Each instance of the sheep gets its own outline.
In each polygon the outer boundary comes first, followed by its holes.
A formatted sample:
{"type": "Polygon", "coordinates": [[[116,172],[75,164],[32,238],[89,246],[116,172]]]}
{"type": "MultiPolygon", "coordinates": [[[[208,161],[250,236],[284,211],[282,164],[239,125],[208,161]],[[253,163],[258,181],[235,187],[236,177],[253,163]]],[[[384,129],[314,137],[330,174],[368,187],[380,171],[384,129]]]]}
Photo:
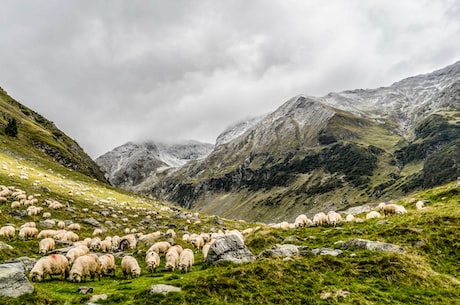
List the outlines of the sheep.
{"type": "Polygon", "coordinates": [[[46,219],[46,218],[50,218],[51,217],[51,213],[49,212],[44,212],[42,216],[42,217],[46,219]]]}
{"type": "Polygon", "coordinates": [[[73,243],[74,246],[78,246],[83,245],[89,248],[91,245],[91,238],[86,238],[82,241],[76,242],[73,243]]]}
{"type": "Polygon", "coordinates": [[[338,223],[342,221],[342,218],[340,214],[334,211],[329,211],[327,214],[327,222],[329,225],[333,225],[335,227],[337,224],[338,223]]]}
{"type": "Polygon", "coordinates": [[[174,271],[174,269],[178,266],[179,262],[179,254],[178,254],[176,249],[169,249],[165,256],[166,260],[165,269],[168,270],[174,271]]]}
{"type": "Polygon", "coordinates": [[[177,244],[178,245],[171,246],[171,248],[173,248],[177,251],[180,256],[181,252],[182,254],[183,248],[182,246],[177,244]]]}
{"type": "Polygon", "coordinates": [[[99,250],[102,252],[108,252],[112,251],[112,243],[111,239],[106,239],[102,241],[101,241],[99,245],[99,250]]]}
{"type": "Polygon", "coordinates": [[[6,197],[0,196],[0,203],[6,203],[8,200],[6,197]]]}
{"type": "Polygon", "coordinates": [[[45,279],[48,274],[52,280],[52,275],[61,275],[61,280],[66,279],[69,274],[69,265],[67,259],[63,255],[57,254],[51,254],[53,255],[46,256],[41,258],[36,262],[29,275],[30,279],[34,282],[39,282],[45,279]]]}
{"type": "Polygon", "coordinates": [[[166,231],[166,235],[168,235],[172,238],[176,238],[176,234],[174,230],[173,229],[169,229],[166,231]]]}
{"type": "Polygon", "coordinates": [[[205,244],[202,249],[203,259],[206,260],[207,255],[209,251],[210,247],[212,243],[212,242],[205,244]]]}
{"type": "Polygon", "coordinates": [[[130,279],[135,278],[140,276],[141,272],[141,270],[137,261],[133,256],[128,256],[123,257],[121,264],[122,271],[125,278],[130,279]]]}
{"type": "Polygon", "coordinates": [[[114,256],[111,254],[104,254],[98,258],[101,265],[101,274],[104,275],[112,274],[114,277],[116,269],[115,260],[114,256]]]}
{"type": "Polygon", "coordinates": [[[180,255],[179,260],[179,269],[181,273],[183,273],[190,272],[194,263],[194,255],[192,250],[190,249],[184,249],[180,255]]]}
{"type": "Polygon", "coordinates": [[[403,206],[395,204],[387,204],[383,205],[379,205],[381,209],[384,213],[386,217],[386,215],[395,214],[402,214],[407,213],[407,211],[403,206]]]}
{"type": "Polygon", "coordinates": [[[70,272],[69,276],[69,280],[73,282],[80,282],[84,279],[86,282],[86,277],[89,275],[92,280],[94,280],[94,277],[97,273],[100,282],[101,276],[101,264],[99,261],[97,256],[93,254],[85,254],[87,255],[80,256],[76,258],[70,272]]]}
{"type": "Polygon", "coordinates": [[[171,245],[170,243],[164,241],[162,242],[157,242],[150,247],[147,252],[153,252],[151,251],[158,253],[156,254],[165,253],[170,249],[171,245]]]}
{"type": "Polygon", "coordinates": [[[81,230],[81,226],[77,223],[73,223],[69,225],[68,228],[70,230],[77,231],[81,230]]]}
{"type": "Polygon", "coordinates": [[[73,248],[72,248],[67,252],[66,257],[71,265],[78,257],[85,255],[89,253],[89,248],[83,245],[80,245],[73,248]]]}
{"type": "Polygon", "coordinates": [[[195,248],[201,250],[205,243],[202,237],[196,234],[192,234],[190,238],[190,241],[191,243],[195,248]]]}
{"type": "Polygon", "coordinates": [[[156,271],[156,268],[158,268],[160,264],[160,257],[158,253],[154,251],[152,251],[146,253],[145,260],[149,272],[152,273],[156,271]]]}
{"type": "Polygon", "coordinates": [[[122,251],[127,250],[131,250],[136,248],[137,242],[136,238],[135,238],[134,234],[129,234],[120,238],[119,249],[120,250],[122,251]]]}
{"type": "Polygon", "coordinates": [[[351,222],[355,221],[355,219],[354,215],[350,214],[348,214],[345,219],[346,222],[351,222]]]}
{"type": "Polygon", "coordinates": [[[41,254],[45,254],[49,251],[50,251],[54,250],[55,246],[55,242],[53,238],[44,238],[46,239],[42,239],[39,243],[39,253],[41,254]]]}
{"type": "Polygon", "coordinates": [[[21,228],[18,235],[21,240],[26,240],[32,238],[32,239],[36,237],[38,235],[38,231],[36,228],[24,227],[25,228],[21,228]]]}
{"type": "Polygon", "coordinates": [[[182,240],[185,242],[189,242],[190,240],[190,234],[186,233],[184,233],[182,237],[182,240]]]}
{"type": "Polygon", "coordinates": [[[36,228],[36,223],[34,222],[27,222],[23,224],[23,226],[22,224],[20,228],[27,227],[31,227],[36,228]]]}
{"type": "Polygon", "coordinates": [[[416,202],[416,206],[415,204],[417,210],[421,210],[425,208],[424,205],[424,201],[420,200],[416,202]]]}
{"type": "Polygon", "coordinates": [[[93,235],[94,237],[101,236],[103,233],[102,229],[98,228],[97,228],[93,231],[93,235]]]}
{"type": "Polygon", "coordinates": [[[297,216],[294,223],[294,226],[298,228],[301,227],[307,227],[311,225],[312,223],[312,222],[305,214],[301,214],[297,216]]]}
{"type": "Polygon", "coordinates": [[[89,248],[94,251],[98,251],[100,248],[101,239],[98,237],[96,237],[91,240],[90,248],[89,246],[89,248]]]}
{"type": "Polygon", "coordinates": [[[58,224],[57,225],[59,229],[65,229],[66,226],[64,221],[58,221],[58,224]]]}
{"type": "Polygon", "coordinates": [[[11,209],[16,209],[20,208],[21,204],[19,201],[13,201],[11,204],[11,209]]]}
{"type": "Polygon", "coordinates": [[[49,238],[54,238],[55,235],[59,233],[55,230],[43,230],[41,231],[40,231],[37,237],[39,239],[46,238],[51,237],[49,238]]]}
{"type": "Polygon", "coordinates": [[[313,218],[313,225],[317,226],[321,226],[327,223],[327,216],[324,212],[320,212],[320,213],[315,214],[313,218]]]}
{"type": "Polygon", "coordinates": [[[375,211],[372,211],[366,214],[366,219],[380,218],[381,216],[379,212],[375,211]]]}
{"type": "Polygon", "coordinates": [[[10,239],[14,238],[15,236],[15,228],[13,226],[9,225],[0,228],[0,237],[4,237],[10,239]]]}
{"type": "Polygon", "coordinates": [[[116,235],[112,237],[112,249],[113,251],[118,250],[120,242],[120,237],[116,235]]]}

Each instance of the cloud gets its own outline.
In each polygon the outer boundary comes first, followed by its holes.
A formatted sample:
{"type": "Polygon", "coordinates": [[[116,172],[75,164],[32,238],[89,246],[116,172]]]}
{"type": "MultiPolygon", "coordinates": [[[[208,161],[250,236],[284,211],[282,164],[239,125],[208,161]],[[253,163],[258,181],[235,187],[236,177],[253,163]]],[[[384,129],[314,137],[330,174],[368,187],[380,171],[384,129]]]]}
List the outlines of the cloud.
{"type": "Polygon", "coordinates": [[[53,121],[95,157],[129,140],[152,139],[168,140],[195,139],[212,142],[224,128],[241,119],[273,111],[289,98],[298,94],[323,95],[331,91],[384,86],[405,77],[434,70],[457,61],[460,47],[460,8],[456,0],[429,1],[411,0],[395,3],[384,1],[333,1],[324,2],[292,0],[266,1],[90,1],[44,1],[3,1],[0,13],[0,85],[14,97],[53,121]]]}

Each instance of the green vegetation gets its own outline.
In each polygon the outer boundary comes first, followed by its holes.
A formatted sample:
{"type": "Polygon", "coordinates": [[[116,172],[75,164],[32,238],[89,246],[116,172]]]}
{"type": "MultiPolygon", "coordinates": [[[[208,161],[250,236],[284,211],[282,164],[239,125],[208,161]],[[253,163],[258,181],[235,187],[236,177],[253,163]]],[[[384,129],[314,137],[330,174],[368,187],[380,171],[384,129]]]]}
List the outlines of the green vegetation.
{"type": "Polygon", "coordinates": [[[5,134],[10,137],[17,137],[18,133],[18,129],[16,119],[13,118],[13,119],[8,120],[8,123],[6,127],[5,128],[5,134]]]}

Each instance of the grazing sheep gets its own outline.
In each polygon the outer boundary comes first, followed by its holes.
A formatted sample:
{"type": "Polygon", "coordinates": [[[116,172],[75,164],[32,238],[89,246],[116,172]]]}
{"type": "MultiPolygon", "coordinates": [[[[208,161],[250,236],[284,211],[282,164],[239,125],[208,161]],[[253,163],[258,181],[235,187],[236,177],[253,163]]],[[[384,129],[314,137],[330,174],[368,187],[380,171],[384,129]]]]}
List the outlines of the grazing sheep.
{"type": "Polygon", "coordinates": [[[55,242],[53,238],[44,238],[46,239],[42,239],[39,243],[39,253],[41,254],[45,254],[49,251],[50,251],[54,250],[55,246],[55,242]]]}
{"type": "Polygon", "coordinates": [[[104,275],[112,274],[114,277],[116,269],[115,260],[114,256],[111,254],[104,254],[98,258],[100,263],[101,263],[101,274],[104,275]]]}
{"type": "Polygon", "coordinates": [[[169,237],[174,238],[176,238],[176,234],[174,230],[173,229],[169,229],[166,231],[166,235],[169,235],[169,237]]]}
{"type": "Polygon", "coordinates": [[[379,212],[375,211],[372,211],[366,214],[366,219],[380,218],[381,216],[379,212]]]}
{"type": "Polygon", "coordinates": [[[320,212],[320,213],[315,214],[313,218],[313,225],[317,226],[321,226],[327,223],[327,216],[324,212],[320,212]]]}
{"type": "Polygon", "coordinates": [[[102,229],[98,228],[97,228],[93,231],[93,235],[94,237],[101,236],[103,233],[102,229]]]}
{"type": "Polygon", "coordinates": [[[348,214],[345,219],[346,222],[351,222],[355,221],[355,219],[354,215],[350,214],[348,214]]]}
{"type": "Polygon", "coordinates": [[[297,216],[294,223],[294,226],[298,228],[299,227],[307,227],[311,225],[312,223],[312,222],[305,214],[301,214],[297,216]]]}
{"type": "Polygon", "coordinates": [[[34,222],[27,222],[23,224],[23,226],[22,224],[20,228],[27,227],[28,227],[36,228],[36,223],[34,222]]]}
{"type": "Polygon", "coordinates": [[[102,252],[108,252],[112,251],[112,243],[111,239],[106,239],[102,241],[101,241],[99,245],[99,250],[102,252]]]}
{"type": "Polygon", "coordinates": [[[183,248],[182,246],[177,244],[178,245],[171,246],[171,248],[173,248],[177,251],[180,256],[181,252],[182,254],[183,248]]]}
{"type": "Polygon", "coordinates": [[[21,203],[18,201],[13,201],[11,204],[11,209],[17,209],[21,207],[21,203]]]}
{"type": "Polygon", "coordinates": [[[114,251],[118,250],[120,242],[120,237],[116,235],[112,237],[112,250],[114,251]]]}
{"type": "Polygon", "coordinates": [[[135,278],[140,276],[141,272],[141,270],[137,261],[134,257],[128,255],[128,256],[123,257],[121,264],[122,271],[124,275],[125,278],[130,279],[135,278]]]}
{"type": "Polygon", "coordinates": [[[212,241],[204,245],[202,249],[203,259],[206,260],[207,255],[209,251],[210,247],[212,243],[212,241]]]}
{"type": "Polygon", "coordinates": [[[38,231],[36,228],[24,227],[25,228],[21,228],[18,235],[21,240],[33,239],[34,238],[38,235],[38,231]]]}
{"type": "Polygon", "coordinates": [[[403,206],[395,204],[387,204],[383,205],[379,205],[383,211],[385,215],[396,214],[402,214],[407,213],[407,211],[403,206]]]}
{"type": "Polygon", "coordinates": [[[51,213],[49,212],[44,212],[42,216],[43,218],[48,219],[46,218],[51,218],[51,213]]]}
{"type": "Polygon", "coordinates": [[[158,253],[154,251],[150,251],[152,252],[147,252],[145,258],[146,264],[150,273],[152,273],[156,271],[156,268],[158,268],[160,264],[160,257],[158,253]]]}
{"type": "Polygon", "coordinates": [[[62,230],[64,231],[57,234],[56,234],[54,238],[57,240],[72,242],[76,242],[79,240],[79,236],[73,232],[62,230]]]}
{"type": "Polygon", "coordinates": [[[101,264],[99,261],[97,256],[93,254],[85,254],[87,255],[80,256],[76,258],[72,267],[70,271],[69,280],[73,282],[81,282],[82,280],[86,281],[87,276],[89,275],[92,281],[97,273],[99,281],[101,278],[101,264]]]}
{"type": "Polygon", "coordinates": [[[6,203],[8,200],[6,197],[0,196],[0,203],[6,203]]]}
{"type": "Polygon", "coordinates": [[[171,245],[170,243],[164,241],[162,242],[157,242],[150,247],[147,252],[153,252],[151,251],[158,253],[156,254],[165,253],[170,249],[171,245]]]}
{"type": "Polygon", "coordinates": [[[73,223],[69,225],[68,228],[70,230],[76,231],[80,231],[81,230],[81,226],[77,223],[73,223]]]}
{"type": "Polygon", "coordinates": [[[179,269],[181,273],[190,272],[194,263],[194,255],[192,250],[190,249],[184,249],[180,255],[179,260],[179,269]]]}
{"type": "Polygon", "coordinates": [[[9,225],[7,226],[3,226],[5,227],[0,228],[0,237],[4,237],[10,239],[14,238],[15,236],[15,228],[13,226],[9,225]]]}
{"type": "Polygon", "coordinates": [[[53,238],[59,233],[55,230],[44,230],[40,231],[37,237],[38,239],[47,238],[53,238]]]}
{"type": "Polygon", "coordinates": [[[421,200],[420,200],[416,202],[416,209],[419,210],[426,208],[424,206],[424,202],[421,200]]]}
{"type": "Polygon", "coordinates": [[[334,211],[329,211],[327,214],[327,223],[335,227],[337,224],[338,223],[342,221],[342,218],[340,214],[334,211]]]}
{"type": "Polygon", "coordinates": [[[63,255],[57,254],[51,254],[53,255],[42,257],[36,262],[29,275],[31,280],[34,282],[39,282],[45,279],[48,274],[52,280],[52,275],[61,275],[61,280],[67,278],[69,271],[69,265],[67,259],[63,255]]]}
{"type": "Polygon", "coordinates": [[[126,250],[131,250],[136,248],[137,242],[136,237],[133,235],[135,234],[129,234],[120,238],[119,250],[123,251],[126,250]]]}
{"type": "Polygon", "coordinates": [[[197,249],[201,250],[205,243],[203,238],[199,235],[195,234],[192,234],[190,237],[190,241],[193,246],[197,249]]]}
{"type": "Polygon", "coordinates": [[[179,254],[178,254],[176,249],[169,249],[165,256],[166,260],[165,269],[167,270],[174,271],[174,269],[178,266],[179,262],[179,254]]]}
{"type": "Polygon", "coordinates": [[[83,245],[80,245],[73,248],[72,248],[67,252],[66,257],[71,265],[74,261],[79,257],[85,255],[89,253],[89,248],[83,245]]]}
{"type": "Polygon", "coordinates": [[[183,233],[182,240],[185,242],[189,242],[190,240],[190,234],[186,233],[184,235],[183,233]]]}
{"type": "Polygon", "coordinates": [[[59,229],[65,229],[66,226],[64,221],[58,221],[57,226],[59,229]]]}

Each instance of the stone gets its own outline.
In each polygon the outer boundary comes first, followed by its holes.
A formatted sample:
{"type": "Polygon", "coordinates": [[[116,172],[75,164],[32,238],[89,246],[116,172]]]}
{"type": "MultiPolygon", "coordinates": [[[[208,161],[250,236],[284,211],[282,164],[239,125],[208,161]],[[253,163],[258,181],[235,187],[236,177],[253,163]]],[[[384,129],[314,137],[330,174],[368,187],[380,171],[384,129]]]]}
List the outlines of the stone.
{"type": "Polygon", "coordinates": [[[286,244],[280,245],[278,244],[273,247],[269,249],[262,251],[259,255],[260,258],[273,257],[284,257],[299,256],[300,254],[299,247],[295,245],[291,244],[286,244]]]}
{"type": "Polygon", "coordinates": [[[15,258],[6,260],[4,263],[19,263],[23,264],[25,271],[30,272],[33,267],[37,261],[37,259],[33,259],[28,257],[18,257],[20,258],[15,258]]]}
{"type": "Polygon", "coordinates": [[[88,294],[93,293],[94,290],[93,287],[81,286],[78,289],[78,293],[83,294],[88,294]]]}
{"type": "Polygon", "coordinates": [[[100,214],[104,217],[109,217],[110,215],[110,211],[104,211],[106,210],[100,212],[100,214]]]}
{"type": "Polygon", "coordinates": [[[3,242],[0,242],[0,250],[10,250],[14,249],[13,247],[3,242]]]}
{"type": "Polygon", "coordinates": [[[86,305],[91,305],[95,304],[94,305],[98,304],[97,302],[101,300],[107,300],[108,296],[107,294],[101,294],[97,295],[93,295],[90,299],[88,304],[86,305]]]}
{"type": "Polygon", "coordinates": [[[343,253],[342,252],[342,251],[338,249],[324,248],[316,248],[318,249],[314,249],[310,252],[315,255],[326,255],[337,256],[343,253]]]}
{"type": "Polygon", "coordinates": [[[297,237],[293,236],[289,236],[285,238],[283,242],[284,243],[288,244],[289,243],[297,242],[299,241],[297,237]]]}
{"type": "Polygon", "coordinates": [[[248,262],[255,260],[255,257],[250,251],[244,244],[240,237],[234,234],[229,235],[217,238],[213,244],[210,247],[208,254],[206,258],[206,262],[210,264],[215,264],[223,262],[243,263],[248,262]]]}
{"type": "Polygon", "coordinates": [[[83,223],[88,224],[92,226],[99,227],[100,225],[100,223],[95,219],[91,217],[89,218],[84,218],[80,221],[83,223]]]}
{"type": "Polygon", "coordinates": [[[375,241],[373,241],[362,239],[352,239],[343,243],[341,247],[347,249],[364,249],[372,251],[394,252],[399,253],[404,253],[405,251],[402,247],[394,244],[375,241]]]}
{"type": "Polygon", "coordinates": [[[163,294],[165,295],[170,292],[180,292],[182,291],[180,287],[173,286],[171,285],[162,284],[158,284],[156,285],[152,285],[150,289],[150,294],[163,294]]]}
{"type": "Polygon", "coordinates": [[[27,278],[25,274],[25,266],[21,263],[11,263],[7,264],[0,264],[0,297],[9,297],[16,298],[26,294],[30,294],[34,292],[34,288],[31,284],[27,278]]]}

